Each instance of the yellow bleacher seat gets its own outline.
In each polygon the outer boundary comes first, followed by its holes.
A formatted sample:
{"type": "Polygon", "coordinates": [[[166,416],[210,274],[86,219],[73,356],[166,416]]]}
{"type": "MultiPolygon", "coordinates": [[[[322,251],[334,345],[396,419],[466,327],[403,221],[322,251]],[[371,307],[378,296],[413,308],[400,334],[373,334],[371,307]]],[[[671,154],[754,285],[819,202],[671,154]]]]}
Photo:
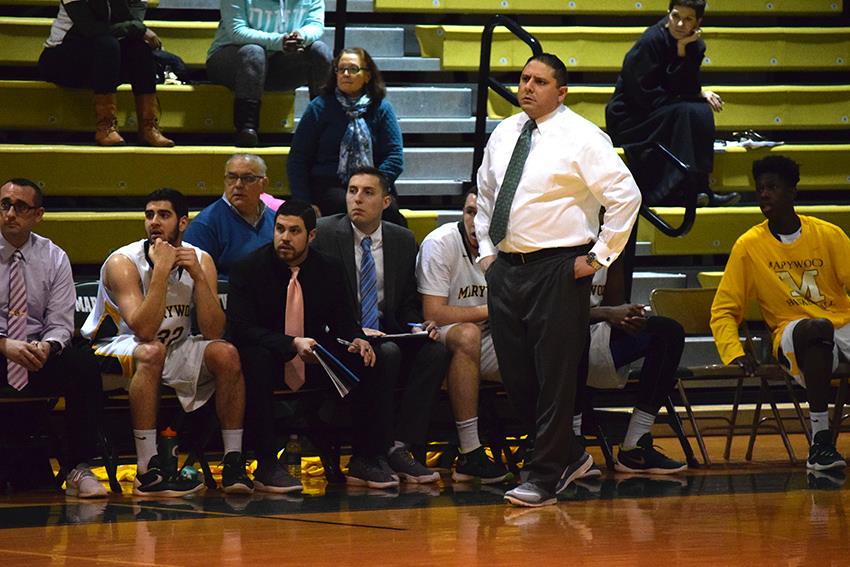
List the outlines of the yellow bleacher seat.
{"type": "MultiPolygon", "coordinates": [[[[716,126],[719,130],[733,131],[749,128],[765,130],[774,129],[843,129],[850,127],[850,85],[773,85],[769,86],[706,86],[705,88],[716,92],[724,99],[724,108],[722,112],[715,114],[716,126]]],[[[599,126],[604,128],[604,109],[613,92],[613,87],[570,86],[565,102],[572,109],[599,126]]],[[[503,118],[522,111],[491,91],[488,98],[488,113],[491,118],[503,118]]]]}
{"type": "MultiPolygon", "coordinates": [[[[850,28],[784,27],[757,28],[705,27],[702,32],[708,48],[702,67],[704,71],[846,70],[850,64],[850,28]]],[[[554,27],[526,27],[527,31],[538,39],[545,51],[557,54],[571,71],[619,71],[626,53],[645,29],[641,27],[554,27]]],[[[415,28],[423,57],[440,58],[443,70],[473,71],[479,68],[482,27],[457,25],[420,25],[415,28]]],[[[530,54],[529,47],[504,27],[494,30],[491,63],[493,71],[513,71],[521,69],[530,54]]]]}
{"type": "MultiPolygon", "coordinates": [[[[523,14],[592,15],[596,14],[609,15],[663,14],[667,11],[668,0],[494,0],[374,0],[374,11],[383,12],[447,13],[523,14]]],[[[773,0],[769,2],[765,0],[711,0],[708,14],[757,14],[761,15],[804,14],[841,14],[843,7],[843,0],[773,0]]]]}
{"type": "MultiPolygon", "coordinates": [[[[0,51],[0,65],[36,65],[53,20],[47,18],[0,17],[0,43],[3,47],[0,51]]],[[[180,56],[189,67],[204,67],[207,50],[212,42],[218,22],[159,21],[149,20],[145,23],[158,34],[163,43],[163,48],[180,56]]]]}
{"type": "MultiPolygon", "coordinates": [[[[144,215],[142,211],[136,212],[51,212],[47,211],[34,232],[49,238],[67,252],[72,264],[101,264],[110,252],[127,243],[144,237],[144,215]]],[[[414,211],[402,209],[418,242],[436,227],[437,215],[436,211],[414,211]]],[[[189,218],[193,218],[198,212],[192,211],[189,218]]]]}
{"type": "MultiPolygon", "coordinates": [[[[144,196],[159,187],[173,187],[190,196],[212,196],[221,194],[223,187],[224,164],[228,156],[245,150],[241,148],[225,146],[177,146],[173,148],[158,148],[129,146],[104,148],[92,146],[49,146],[8,144],[0,146],[0,171],[7,172],[6,176],[25,177],[37,182],[48,196],[144,196]]],[[[249,151],[261,156],[266,160],[270,182],[269,192],[276,195],[284,195],[285,167],[289,147],[253,148],[249,151]]]]}
{"type": "MultiPolygon", "coordinates": [[[[767,149],[747,149],[739,147],[729,148],[723,153],[715,154],[714,170],[711,175],[713,187],[723,191],[752,191],[754,187],[751,175],[752,163],[770,154],[780,154],[795,160],[804,172],[798,186],[799,190],[850,190],[850,173],[847,165],[850,161],[850,144],[816,144],[810,145],[788,144],[767,149]]],[[[782,134],[776,134],[780,139],[782,134]]]]}
{"type": "MultiPolygon", "coordinates": [[[[0,128],[65,131],[94,131],[94,114],[91,90],[66,89],[40,81],[0,81],[0,128]]],[[[232,116],[233,94],[223,86],[205,84],[201,85],[158,85],[157,92],[162,110],[160,124],[166,133],[183,132],[204,133],[233,132],[232,116]]],[[[292,91],[268,93],[264,96],[260,130],[269,133],[289,132],[293,130],[294,118],[294,95],[292,91]]],[[[118,117],[119,129],[128,134],[136,129],[135,108],[129,84],[119,87],[118,117]]]]}
{"type": "MultiPolygon", "coordinates": [[[[677,238],[671,238],[663,235],[642,218],[637,239],[650,242],[652,255],[701,255],[728,254],[738,237],[751,227],[765,220],[759,208],[754,206],[698,209],[695,224],[688,235],[677,238]]],[[[797,213],[818,217],[841,227],[845,232],[850,233],[850,205],[796,206],[797,213]]],[[[673,225],[681,224],[684,209],[671,207],[658,207],[653,209],[673,225]]]]}

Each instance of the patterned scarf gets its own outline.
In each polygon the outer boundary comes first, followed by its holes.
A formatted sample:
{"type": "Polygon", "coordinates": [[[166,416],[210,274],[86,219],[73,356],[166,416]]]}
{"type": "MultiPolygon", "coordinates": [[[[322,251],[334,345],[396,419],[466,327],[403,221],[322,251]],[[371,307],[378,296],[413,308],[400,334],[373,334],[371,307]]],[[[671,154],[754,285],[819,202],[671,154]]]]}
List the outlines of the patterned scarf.
{"type": "Polygon", "coordinates": [[[337,172],[338,177],[343,184],[347,182],[351,172],[360,166],[373,166],[373,154],[371,133],[367,123],[363,117],[367,111],[371,102],[369,95],[364,92],[358,99],[350,99],[338,89],[334,92],[336,97],[349,119],[347,127],[340,144],[339,162],[337,172]]]}

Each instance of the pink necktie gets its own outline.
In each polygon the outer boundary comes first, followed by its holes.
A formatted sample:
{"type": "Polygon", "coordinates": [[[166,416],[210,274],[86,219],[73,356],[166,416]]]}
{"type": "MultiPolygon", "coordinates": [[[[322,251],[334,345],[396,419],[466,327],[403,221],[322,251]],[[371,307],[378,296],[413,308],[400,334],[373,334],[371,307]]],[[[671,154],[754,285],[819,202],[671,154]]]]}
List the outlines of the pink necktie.
{"type": "MultiPolygon", "coordinates": [[[[9,275],[9,296],[7,326],[7,338],[22,341],[27,341],[27,294],[22,265],[23,257],[20,250],[16,250],[12,256],[9,275]]],[[[7,359],[7,378],[8,384],[17,390],[22,390],[28,383],[28,370],[20,365],[7,359]]]]}
{"type": "MultiPolygon", "coordinates": [[[[285,321],[285,334],[294,337],[302,337],[304,333],[304,308],[302,290],[297,278],[299,267],[290,267],[292,273],[287,290],[285,321]]],[[[291,390],[296,391],[305,383],[305,370],[304,361],[296,354],[295,358],[285,364],[285,382],[291,390]]]]}

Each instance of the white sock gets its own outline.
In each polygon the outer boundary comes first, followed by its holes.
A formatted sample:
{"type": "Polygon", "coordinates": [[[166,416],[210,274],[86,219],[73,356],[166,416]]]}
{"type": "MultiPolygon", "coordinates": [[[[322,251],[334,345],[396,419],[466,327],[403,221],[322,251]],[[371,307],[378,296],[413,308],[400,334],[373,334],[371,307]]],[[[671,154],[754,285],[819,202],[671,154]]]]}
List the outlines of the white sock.
{"type": "Polygon", "coordinates": [[[622,446],[623,450],[630,450],[635,448],[639,440],[644,434],[649,433],[657,416],[638,409],[634,409],[631,416],[628,427],[622,446]]]}
{"type": "Polygon", "coordinates": [[[222,429],[222,437],[225,455],[231,452],[242,452],[242,447],[243,429],[236,429],[226,430],[222,429]]]}
{"type": "Polygon", "coordinates": [[[573,416],[572,425],[575,436],[582,436],[581,430],[582,424],[582,414],[578,413],[573,416]]]}
{"type": "Polygon", "coordinates": [[[812,431],[812,437],[820,431],[829,430],[829,422],[828,411],[820,412],[810,412],[810,419],[812,431]]]}
{"type": "Polygon", "coordinates": [[[456,426],[458,434],[461,454],[466,454],[478,449],[481,445],[478,433],[478,416],[462,421],[456,421],[456,426]]]}
{"type": "Polygon", "coordinates": [[[141,474],[147,471],[150,460],[153,456],[157,455],[157,433],[155,429],[137,430],[134,429],[133,432],[137,457],[137,474],[141,474]]]}
{"type": "Polygon", "coordinates": [[[398,449],[403,448],[407,445],[404,442],[397,440],[392,443],[394,444],[389,448],[389,449],[387,453],[388,456],[398,449]]]}

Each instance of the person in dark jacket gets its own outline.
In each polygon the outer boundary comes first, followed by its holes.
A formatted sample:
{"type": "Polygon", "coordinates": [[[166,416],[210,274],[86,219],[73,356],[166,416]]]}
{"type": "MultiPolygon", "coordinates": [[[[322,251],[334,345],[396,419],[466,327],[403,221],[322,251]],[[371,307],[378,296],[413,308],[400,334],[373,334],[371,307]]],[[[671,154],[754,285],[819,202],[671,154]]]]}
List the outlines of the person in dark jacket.
{"type": "Polygon", "coordinates": [[[713,113],[722,111],[723,102],[717,93],[701,90],[700,67],[706,51],[700,27],[706,4],[704,0],[670,0],[668,15],[645,31],[625,57],[614,93],[606,108],[606,128],[614,144],[624,148],[630,166],[647,204],[676,204],[677,193],[684,175],[667,161],[660,168],[647,150],[657,142],[662,144],[684,163],[695,170],[702,205],[728,205],[736,203],[741,197],[736,192],[723,195],[713,194],[708,186],[708,177],[713,168],[713,145],[715,130],[713,113]]]}
{"type": "Polygon", "coordinates": [[[383,219],[407,227],[403,216],[399,212],[393,184],[403,171],[403,146],[401,130],[392,105],[386,100],[386,87],[379,70],[366,50],[356,47],[343,49],[333,62],[333,67],[321,95],[313,100],[304,112],[294,136],[287,162],[287,172],[293,197],[312,203],[325,216],[346,212],[346,183],[355,169],[365,166],[375,166],[390,182],[392,202],[384,212],[383,219]]]}
{"type": "Polygon", "coordinates": [[[42,79],[65,87],[94,89],[96,124],[95,142],[99,145],[112,146],[124,144],[124,140],[117,130],[117,86],[123,82],[130,82],[135,96],[140,143],[157,147],[170,147],[175,143],[163,135],[158,126],[159,107],[155,92],[156,70],[152,50],[160,48],[162,44],[157,35],[144,24],[145,3],[140,0],[65,0],[60,3],[59,12],[53,23],[38,64],[42,79]]]}

